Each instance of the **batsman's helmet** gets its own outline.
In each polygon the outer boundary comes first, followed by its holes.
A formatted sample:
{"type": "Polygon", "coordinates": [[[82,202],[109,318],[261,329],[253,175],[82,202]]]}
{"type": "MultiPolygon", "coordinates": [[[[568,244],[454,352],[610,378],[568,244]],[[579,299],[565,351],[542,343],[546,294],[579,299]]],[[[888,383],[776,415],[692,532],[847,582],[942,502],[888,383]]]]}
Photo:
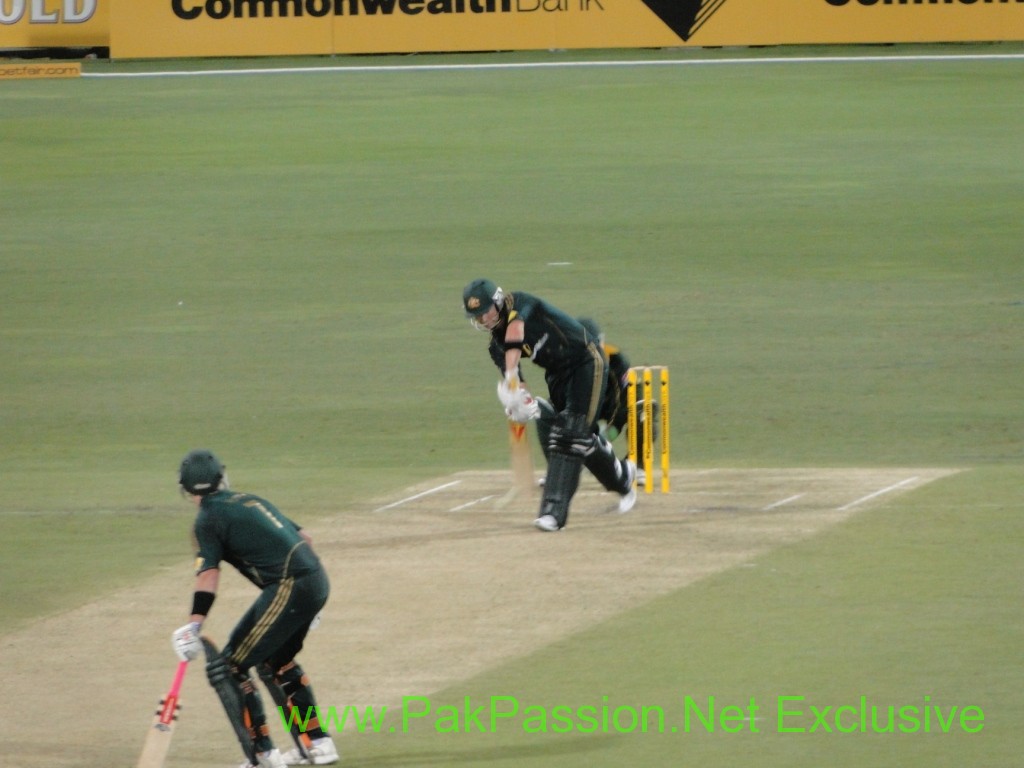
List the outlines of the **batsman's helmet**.
{"type": "Polygon", "coordinates": [[[189,494],[202,496],[212,493],[217,490],[224,476],[225,467],[222,463],[211,451],[204,449],[196,449],[188,453],[181,462],[179,474],[179,484],[189,494]]]}
{"type": "Polygon", "coordinates": [[[476,279],[468,284],[463,290],[463,305],[467,317],[477,317],[489,311],[492,305],[500,305],[504,297],[503,291],[493,281],[486,279],[476,279]]]}

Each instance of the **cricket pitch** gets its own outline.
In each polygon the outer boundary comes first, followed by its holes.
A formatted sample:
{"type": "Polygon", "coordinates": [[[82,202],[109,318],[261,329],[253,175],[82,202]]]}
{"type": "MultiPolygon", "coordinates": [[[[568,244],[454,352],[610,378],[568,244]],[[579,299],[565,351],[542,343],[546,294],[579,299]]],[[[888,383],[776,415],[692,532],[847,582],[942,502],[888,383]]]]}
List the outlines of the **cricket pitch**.
{"type": "MultiPolygon", "coordinates": [[[[300,657],[322,703],[392,705],[404,696],[426,696],[512,658],[524,656],[633,607],[723,570],[741,566],[756,567],[757,557],[779,546],[810,537],[862,510],[885,502],[956,470],[871,468],[867,469],[676,470],[671,495],[642,493],[632,513],[618,515],[616,498],[585,477],[563,532],[541,533],[533,528],[540,491],[502,507],[496,503],[509,486],[509,472],[464,472],[408,488],[315,522],[309,529],[332,578],[332,593],[321,627],[312,632],[300,657]]],[[[1,639],[7,667],[24,672],[9,677],[0,705],[0,753],[10,768],[59,768],[134,764],[153,711],[176,662],[169,643],[170,632],[183,622],[192,583],[191,554],[183,543],[181,566],[71,611],[42,619],[1,639]],[[38,747],[40,711],[57,727],[47,731],[45,750],[38,747]]],[[[182,689],[182,712],[167,766],[201,768],[237,765],[241,754],[198,663],[182,689]]],[[[254,596],[252,587],[229,569],[204,632],[220,643],[254,596]]],[[[291,746],[271,708],[272,735],[283,749],[291,746]]],[[[287,510],[301,522],[302,510],[287,510]]]]}

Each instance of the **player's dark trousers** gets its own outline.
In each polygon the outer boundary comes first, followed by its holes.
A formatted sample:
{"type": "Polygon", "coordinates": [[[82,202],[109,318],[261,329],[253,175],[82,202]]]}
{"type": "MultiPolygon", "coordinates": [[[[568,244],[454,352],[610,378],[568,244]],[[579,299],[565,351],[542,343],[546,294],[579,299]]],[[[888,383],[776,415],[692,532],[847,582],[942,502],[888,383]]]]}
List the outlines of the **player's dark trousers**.
{"type": "Polygon", "coordinates": [[[586,357],[570,368],[548,370],[545,375],[551,401],[556,413],[551,429],[547,449],[548,468],[540,514],[553,516],[560,528],[566,526],[571,500],[577,489],[580,475],[585,459],[596,454],[597,464],[589,469],[603,481],[616,473],[618,461],[612,452],[599,451],[593,430],[606,383],[606,359],[598,347],[592,343],[588,348],[586,357]]]}
{"type": "Polygon", "coordinates": [[[588,423],[593,424],[597,419],[606,384],[607,364],[604,355],[596,345],[592,344],[588,348],[586,357],[570,367],[546,370],[545,377],[550,400],[557,414],[567,410],[574,413],[586,415],[588,423]]]}
{"type": "MultiPolygon", "coordinates": [[[[276,671],[285,668],[301,650],[312,621],[327,601],[330,589],[327,573],[321,568],[306,574],[288,577],[263,589],[258,597],[233,630],[223,654],[236,671],[250,721],[249,725],[255,752],[267,751],[271,745],[265,712],[260,696],[248,674],[249,668],[263,664],[276,671]]],[[[308,705],[312,705],[312,690],[307,690],[304,698],[308,698],[308,705]]],[[[320,734],[319,723],[315,723],[316,733],[320,734]]]]}
{"type": "Polygon", "coordinates": [[[292,660],[301,650],[311,622],[327,601],[330,588],[328,578],[322,568],[308,574],[284,578],[276,584],[267,586],[234,628],[225,651],[231,663],[243,670],[267,661],[273,670],[279,669],[292,660]]]}
{"type": "MultiPolygon", "coordinates": [[[[623,462],[616,457],[610,441],[600,435],[595,426],[592,430],[593,434],[593,449],[586,453],[583,460],[584,466],[601,484],[606,490],[624,494],[629,491],[628,476],[623,462]]],[[[556,413],[548,401],[539,400],[541,414],[537,422],[537,435],[546,459],[550,458],[551,433],[555,423],[556,413]]]]}

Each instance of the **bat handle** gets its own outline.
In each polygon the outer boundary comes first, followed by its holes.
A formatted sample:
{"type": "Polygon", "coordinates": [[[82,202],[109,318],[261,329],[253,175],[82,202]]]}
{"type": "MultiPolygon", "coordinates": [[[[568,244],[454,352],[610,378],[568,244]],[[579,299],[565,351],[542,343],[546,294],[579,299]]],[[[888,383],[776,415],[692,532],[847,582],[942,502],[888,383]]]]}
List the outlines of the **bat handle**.
{"type": "Polygon", "coordinates": [[[180,691],[182,684],[188,665],[188,661],[180,661],[176,670],[168,696],[177,697],[180,691]]]}

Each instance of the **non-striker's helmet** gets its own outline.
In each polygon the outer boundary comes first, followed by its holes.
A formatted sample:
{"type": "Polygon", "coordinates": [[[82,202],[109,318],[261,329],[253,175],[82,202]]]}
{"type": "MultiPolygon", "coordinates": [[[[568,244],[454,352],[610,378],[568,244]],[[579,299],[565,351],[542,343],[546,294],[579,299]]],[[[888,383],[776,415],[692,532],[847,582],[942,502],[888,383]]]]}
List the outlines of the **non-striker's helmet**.
{"type": "Polygon", "coordinates": [[[224,476],[225,467],[222,463],[211,451],[204,449],[196,449],[188,453],[181,462],[179,473],[179,484],[188,494],[203,496],[211,493],[217,490],[224,476]]]}

